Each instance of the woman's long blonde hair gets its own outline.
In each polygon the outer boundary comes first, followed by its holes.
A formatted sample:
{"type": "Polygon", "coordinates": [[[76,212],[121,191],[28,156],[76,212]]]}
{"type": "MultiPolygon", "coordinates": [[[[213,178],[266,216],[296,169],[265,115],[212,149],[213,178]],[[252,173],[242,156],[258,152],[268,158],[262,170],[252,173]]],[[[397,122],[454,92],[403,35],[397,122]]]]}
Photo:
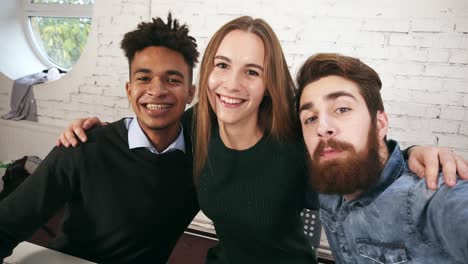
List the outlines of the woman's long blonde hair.
{"type": "Polygon", "coordinates": [[[249,16],[242,16],[231,21],[220,28],[213,36],[208,44],[203,57],[200,68],[199,95],[199,101],[194,113],[193,124],[194,134],[194,175],[197,180],[202,171],[208,156],[208,147],[211,135],[212,123],[216,121],[216,116],[209,102],[208,95],[208,79],[214,67],[214,58],[221,42],[228,33],[234,30],[240,30],[255,34],[263,41],[265,50],[264,69],[264,78],[267,94],[261,102],[259,110],[259,126],[263,131],[280,140],[294,140],[297,136],[298,130],[294,105],[295,89],[293,81],[289,72],[285,58],[281,48],[280,42],[270,26],[263,19],[254,19],[249,16]]]}

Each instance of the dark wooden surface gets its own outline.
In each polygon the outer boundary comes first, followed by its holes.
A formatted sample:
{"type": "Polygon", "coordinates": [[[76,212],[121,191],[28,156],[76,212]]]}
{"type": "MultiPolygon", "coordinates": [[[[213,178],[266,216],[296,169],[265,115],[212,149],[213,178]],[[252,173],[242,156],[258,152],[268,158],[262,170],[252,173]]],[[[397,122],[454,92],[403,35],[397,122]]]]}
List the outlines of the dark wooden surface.
{"type": "Polygon", "coordinates": [[[208,249],[216,245],[217,241],[211,239],[199,237],[194,235],[188,234],[183,234],[176,245],[168,262],[168,264],[184,264],[188,263],[193,264],[204,264],[206,256],[208,249]]]}

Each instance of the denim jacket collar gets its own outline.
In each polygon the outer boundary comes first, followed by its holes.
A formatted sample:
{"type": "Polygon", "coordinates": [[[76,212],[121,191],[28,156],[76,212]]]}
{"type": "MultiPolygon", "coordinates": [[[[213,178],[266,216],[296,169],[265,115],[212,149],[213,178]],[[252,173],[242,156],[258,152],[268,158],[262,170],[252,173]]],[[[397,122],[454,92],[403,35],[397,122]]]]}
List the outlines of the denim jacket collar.
{"type": "Polygon", "coordinates": [[[363,206],[365,206],[372,202],[375,198],[396,180],[404,173],[408,170],[402,153],[399,146],[397,142],[393,140],[389,140],[387,143],[387,148],[391,154],[388,159],[377,183],[374,187],[360,195],[357,199],[352,202],[359,203],[363,206]]]}

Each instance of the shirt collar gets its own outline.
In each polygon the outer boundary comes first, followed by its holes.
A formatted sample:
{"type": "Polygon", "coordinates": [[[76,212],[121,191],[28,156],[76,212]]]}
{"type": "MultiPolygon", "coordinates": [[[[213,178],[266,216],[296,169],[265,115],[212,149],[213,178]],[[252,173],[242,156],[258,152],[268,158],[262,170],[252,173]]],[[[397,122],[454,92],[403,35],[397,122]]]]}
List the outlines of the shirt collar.
{"type": "Polygon", "coordinates": [[[162,154],[168,152],[174,151],[175,150],[179,150],[185,153],[185,142],[183,134],[183,127],[181,123],[180,125],[181,129],[179,135],[175,141],[171,143],[168,147],[161,152],[158,152],[153,146],[141,128],[136,118],[125,118],[125,124],[128,130],[128,137],[129,149],[140,148],[145,148],[153,153],[158,154],[162,154]]]}

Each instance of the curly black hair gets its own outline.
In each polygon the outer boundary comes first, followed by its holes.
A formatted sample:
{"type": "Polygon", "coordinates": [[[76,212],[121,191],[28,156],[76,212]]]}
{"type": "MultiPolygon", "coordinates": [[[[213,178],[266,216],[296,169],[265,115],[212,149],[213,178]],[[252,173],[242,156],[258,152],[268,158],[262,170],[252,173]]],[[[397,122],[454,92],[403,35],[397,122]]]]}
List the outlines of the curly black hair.
{"type": "Polygon", "coordinates": [[[169,12],[166,23],[159,17],[152,19],[152,22],[143,22],[139,24],[136,30],[126,33],[121,43],[121,47],[124,51],[129,63],[129,68],[133,60],[136,52],[140,51],[150,46],[163,46],[182,54],[186,62],[190,67],[190,73],[192,72],[195,65],[198,61],[199,52],[197,50],[197,46],[195,38],[188,35],[189,30],[186,24],[180,25],[177,19],[172,20],[172,14],[169,12]]]}

